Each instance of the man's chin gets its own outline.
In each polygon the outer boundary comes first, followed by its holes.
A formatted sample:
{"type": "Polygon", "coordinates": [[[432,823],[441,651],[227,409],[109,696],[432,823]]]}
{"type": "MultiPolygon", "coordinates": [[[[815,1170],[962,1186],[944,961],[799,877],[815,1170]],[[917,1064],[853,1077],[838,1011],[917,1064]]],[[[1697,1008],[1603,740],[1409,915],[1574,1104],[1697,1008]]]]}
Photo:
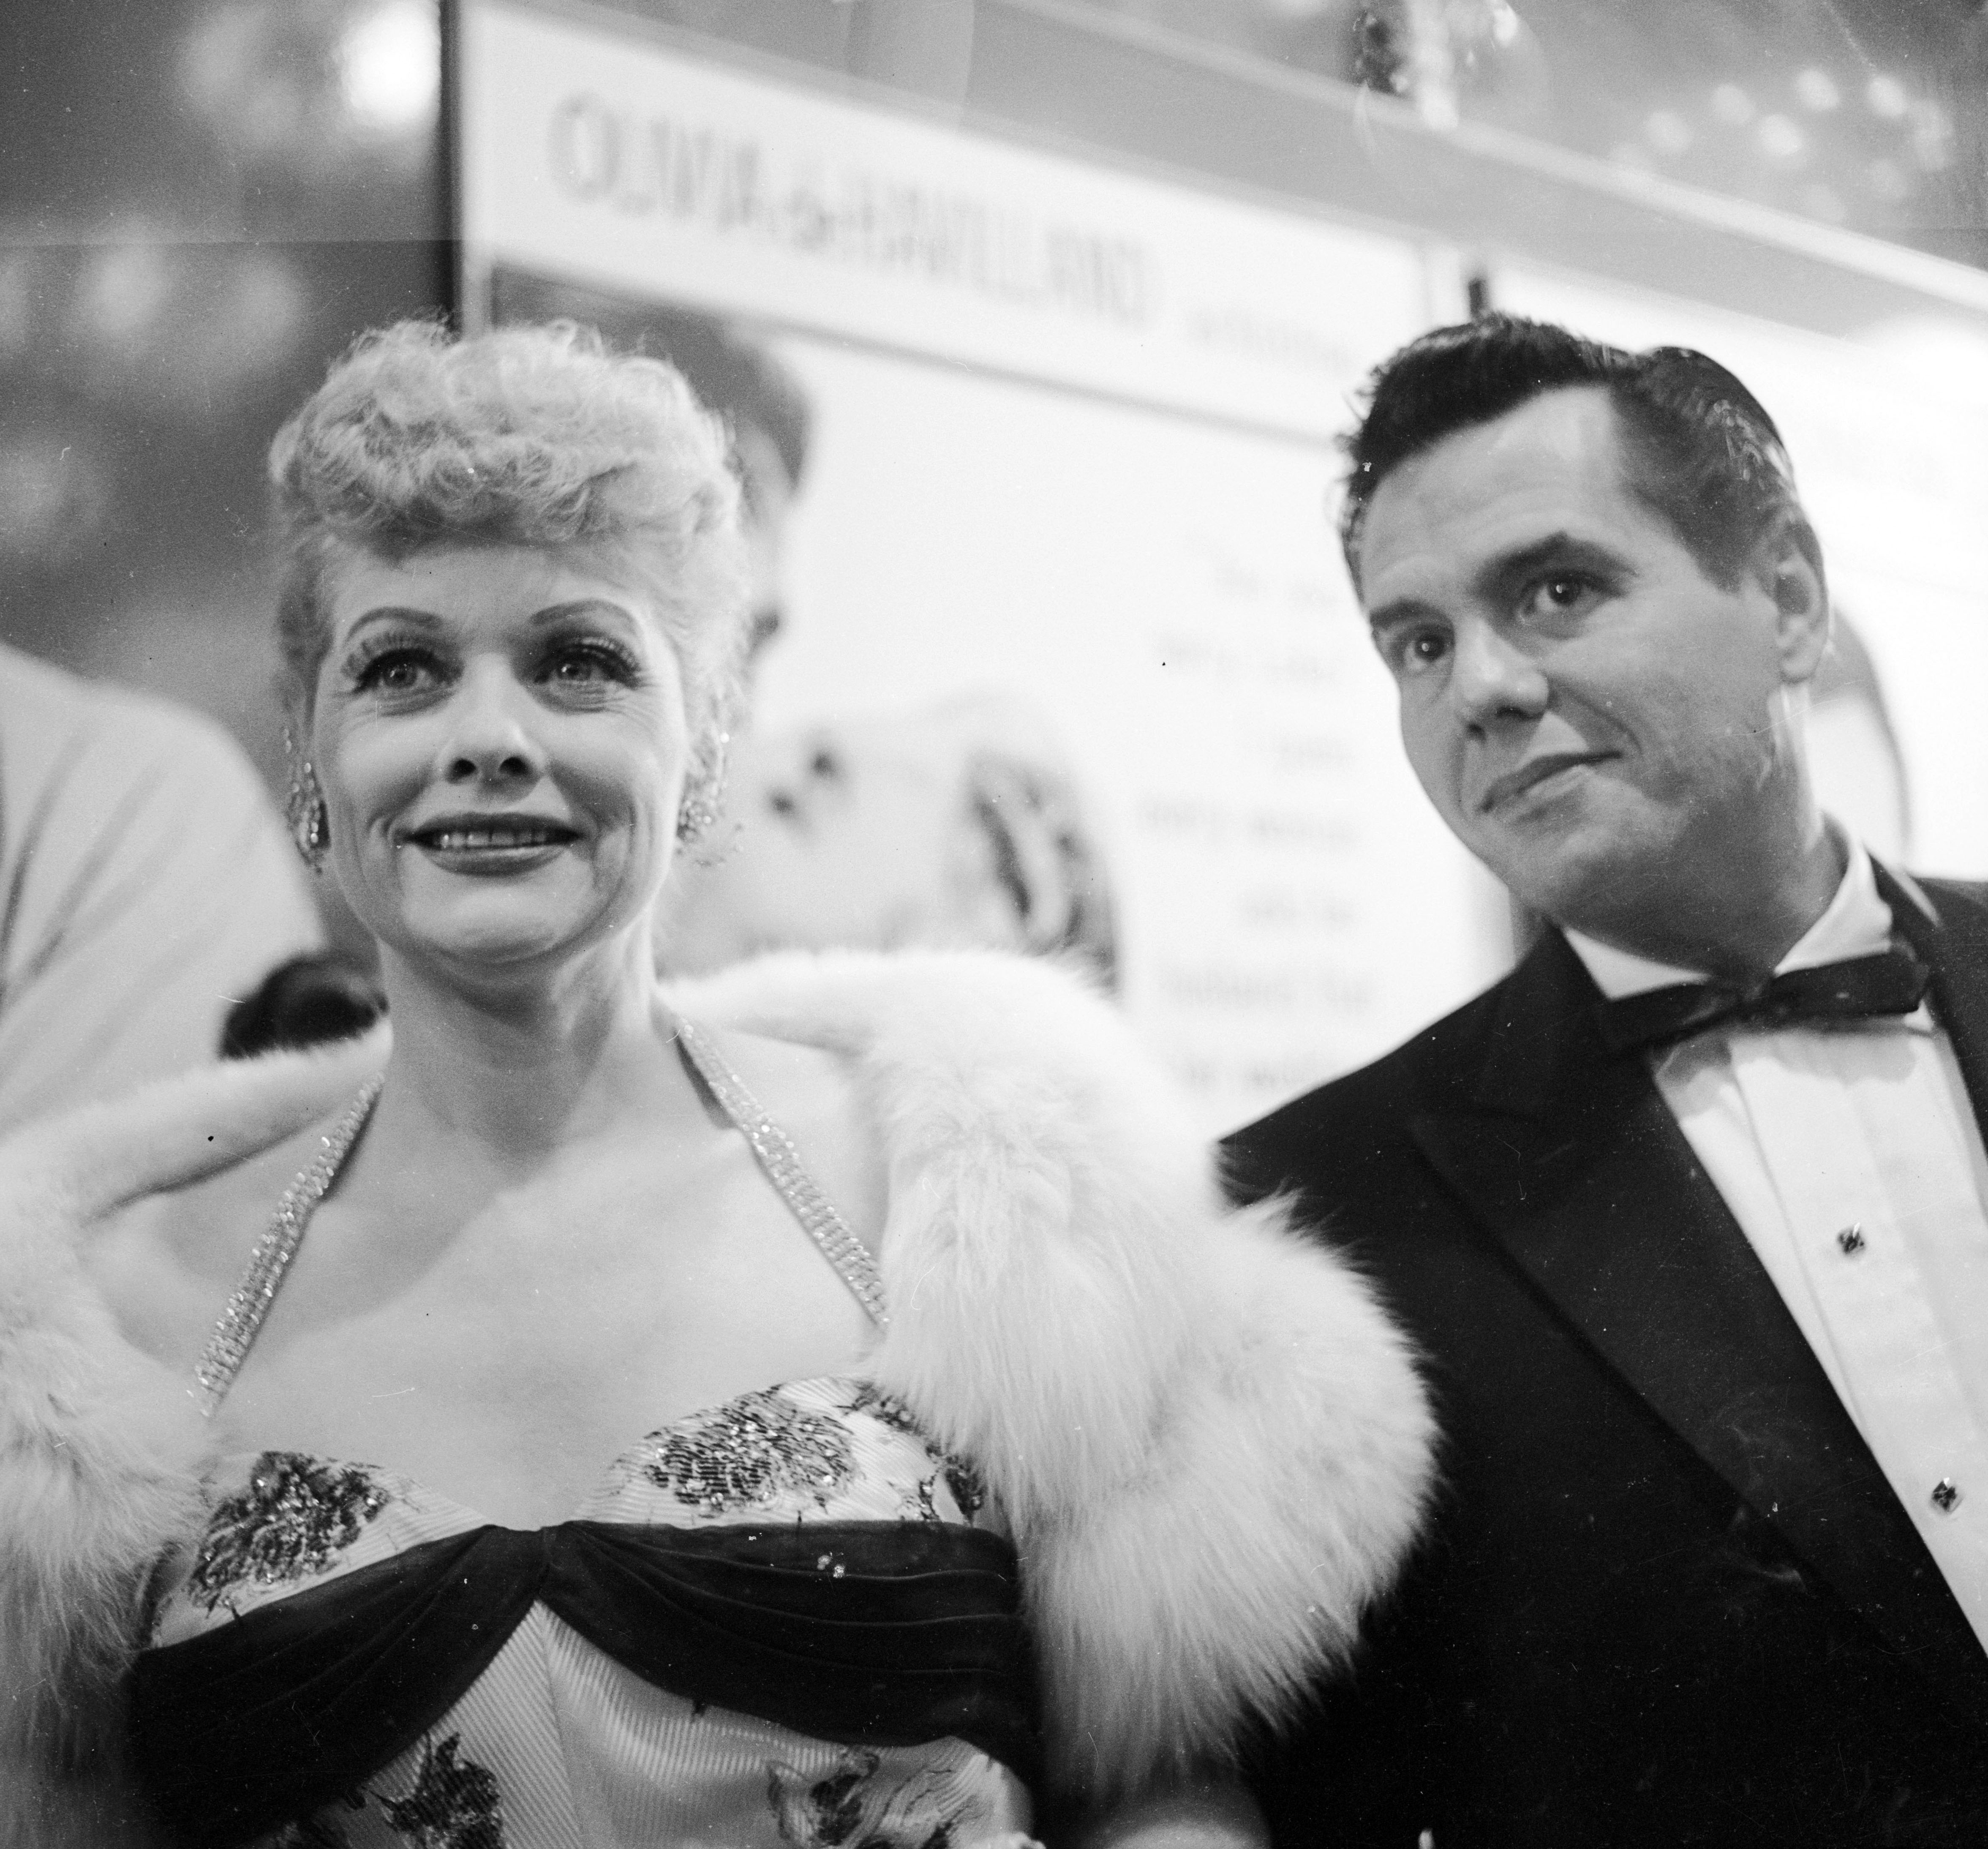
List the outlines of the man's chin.
{"type": "Polygon", "coordinates": [[[1590,928],[1584,922],[1619,913],[1626,889],[1641,883],[1634,873],[1635,855],[1628,852],[1625,835],[1600,828],[1583,828],[1548,845],[1534,841],[1523,851],[1479,855],[1518,904],[1551,922],[1575,930],[1590,928]]]}

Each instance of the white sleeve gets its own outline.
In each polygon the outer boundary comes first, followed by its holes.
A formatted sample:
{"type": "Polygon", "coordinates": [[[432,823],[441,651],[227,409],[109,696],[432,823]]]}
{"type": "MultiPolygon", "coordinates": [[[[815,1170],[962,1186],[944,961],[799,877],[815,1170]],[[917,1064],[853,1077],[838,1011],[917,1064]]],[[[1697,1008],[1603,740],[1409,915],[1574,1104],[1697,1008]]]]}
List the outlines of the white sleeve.
{"type": "Polygon", "coordinates": [[[162,703],[85,683],[17,659],[0,677],[0,1133],[29,1119],[215,1058],[224,1015],[279,961],[319,947],[323,936],[306,879],[267,792],[244,753],[216,724],[162,703]]]}

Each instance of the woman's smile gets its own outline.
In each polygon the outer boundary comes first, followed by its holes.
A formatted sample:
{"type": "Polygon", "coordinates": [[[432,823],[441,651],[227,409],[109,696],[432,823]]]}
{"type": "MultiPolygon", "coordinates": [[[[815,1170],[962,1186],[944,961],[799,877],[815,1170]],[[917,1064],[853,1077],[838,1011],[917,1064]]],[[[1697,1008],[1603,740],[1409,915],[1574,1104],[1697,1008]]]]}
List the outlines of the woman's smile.
{"type": "Polygon", "coordinates": [[[553,818],[519,813],[470,813],[443,816],[407,828],[402,836],[402,844],[424,855],[432,863],[450,872],[477,877],[505,877],[534,871],[583,838],[580,831],[553,818]]]}

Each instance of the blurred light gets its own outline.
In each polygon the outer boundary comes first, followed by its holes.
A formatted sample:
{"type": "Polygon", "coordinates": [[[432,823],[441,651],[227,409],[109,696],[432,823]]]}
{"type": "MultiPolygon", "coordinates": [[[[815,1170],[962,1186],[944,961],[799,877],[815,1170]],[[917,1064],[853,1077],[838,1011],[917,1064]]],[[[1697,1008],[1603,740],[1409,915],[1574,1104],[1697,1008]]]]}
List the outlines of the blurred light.
{"type": "Polygon", "coordinates": [[[179,45],[178,79],[188,107],[240,161],[286,171],[313,185],[368,185],[384,168],[411,172],[426,158],[439,89],[439,29],[434,0],[212,0],[193,18],[179,45]]]}
{"type": "Polygon", "coordinates": [[[1805,108],[1817,113],[1827,113],[1839,107],[1842,93],[1835,80],[1827,72],[1811,67],[1798,73],[1793,84],[1798,99],[1805,108]]]}
{"type": "Polygon", "coordinates": [[[1896,76],[1881,73],[1871,77],[1865,88],[1866,104],[1872,113],[1886,120],[1895,120],[1905,115],[1909,100],[1905,86],[1896,76]]]}
{"type": "Polygon", "coordinates": [[[1459,111],[1464,117],[1530,130],[1551,113],[1551,78],[1538,39],[1508,0],[1410,0],[1411,8],[1428,5],[1441,28],[1430,35],[1445,45],[1452,90],[1459,111]]]}
{"type": "Polygon", "coordinates": [[[1807,138],[1800,127],[1789,117],[1777,113],[1763,118],[1756,133],[1761,148],[1770,158],[1787,163],[1797,159],[1807,151],[1807,138]]]}
{"type": "Polygon", "coordinates": [[[233,0],[211,7],[193,22],[181,43],[178,75],[182,96],[229,147],[255,159],[282,158],[303,138],[309,115],[311,77],[307,59],[286,57],[274,19],[254,0],[233,0]]]}
{"type": "Polygon", "coordinates": [[[1921,100],[1910,106],[1910,137],[1913,159],[1923,170],[1940,171],[1952,164],[1955,157],[1953,125],[1947,112],[1939,103],[1921,100]]]}
{"type": "Polygon", "coordinates": [[[1653,164],[1648,151],[1639,143],[1624,141],[1618,144],[1610,150],[1608,158],[1612,165],[1635,171],[1647,173],[1653,171],[1653,164]]]}
{"type": "Polygon", "coordinates": [[[1691,127],[1682,115],[1672,110],[1658,110],[1652,113],[1645,121],[1644,132],[1648,141],[1662,154],[1674,157],[1682,154],[1692,145],[1694,137],[1691,127]]]}
{"type": "Polygon", "coordinates": [[[65,564],[96,540],[108,510],[110,500],[104,471],[88,449],[75,442],[76,432],[32,426],[9,429],[0,436],[0,560],[12,565],[53,569],[65,564]]]}
{"type": "Polygon", "coordinates": [[[1675,110],[1652,110],[1648,121],[1644,121],[1641,130],[1657,152],[1679,156],[1692,144],[1692,126],[1675,110]]]}
{"type": "Polygon", "coordinates": [[[1814,184],[1804,188],[1802,196],[1802,208],[1810,216],[1831,223],[1841,223],[1848,215],[1844,202],[1835,188],[1825,184],[1814,184]]]}
{"type": "Polygon", "coordinates": [[[1756,105],[1748,93],[1735,83],[1719,84],[1712,93],[1712,110],[1720,121],[1733,127],[1743,127],[1752,120],[1756,113],[1756,105]]]}
{"type": "Polygon", "coordinates": [[[1895,160],[1880,158],[1871,161],[1866,171],[1866,178],[1871,192],[1885,204],[1895,205],[1902,201],[1909,193],[1911,183],[1903,168],[1895,160]]]}
{"type": "Polygon", "coordinates": [[[252,245],[171,246],[149,242],[100,247],[78,277],[72,319],[83,340],[86,390],[103,401],[140,401],[178,414],[225,415],[236,396],[289,365],[310,310],[308,293],[291,260],[280,251],[252,245]]]}
{"type": "Polygon", "coordinates": [[[386,3],[355,20],[343,33],[336,52],[340,84],[347,108],[358,123],[384,135],[397,136],[425,130],[435,120],[439,87],[441,50],[438,22],[434,8],[424,0],[386,0],[386,3]]]}
{"type": "Polygon", "coordinates": [[[81,279],[76,304],[78,323],[90,343],[120,357],[131,357],[144,350],[164,312],[174,286],[171,264],[163,247],[152,242],[103,246],[93,255],[81,279]]]}

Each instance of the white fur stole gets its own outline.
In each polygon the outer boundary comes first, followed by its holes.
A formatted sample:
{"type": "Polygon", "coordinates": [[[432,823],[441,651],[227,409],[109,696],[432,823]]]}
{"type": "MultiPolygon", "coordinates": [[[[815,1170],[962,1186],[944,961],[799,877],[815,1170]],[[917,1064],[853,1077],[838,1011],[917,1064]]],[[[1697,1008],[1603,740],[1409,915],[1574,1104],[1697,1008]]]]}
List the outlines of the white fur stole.
{"type": "Polygon", "coordinates": [[[331,1109],[382,1062],[387,1041],[382,1033],[330,1051],[207,1068],[22,1130],[0,1146],[0,1849],[119,1849],[150,1841],[150,1828],[126,1786],[121,1763],[122,1693],[149,1577],[162,1555],[198,1528],[205,1431],[184,1383],[126,1343],[79,1263],[79,1234],[93,1221],[143,1194],[189,1184],[293,1133],[331,1109]]]}
{"type": "MultiPolygon", "coordinates": [[[[1429,1484],[1432,1425],[1406,1344],[1345,1264],[1289,1230],[1275,1208],[1225,1211],[1205,1146],[1111,1009],[1045,965],[979,954],[849,954],[765,959],[680,991],[672,999],[691,1018],[830,1048],[848,1058],[886,1151],[890,1204],[880,1258],[894,1315],[871,1372],[980,1469],[1014,1529],[1043,1675],[1053,1778],[1063,1790],[1103,1797],[1156,1773],[1223,1758],[1249,1714],[1277,1715],[1349,1651],[1364,1607],[1384,1587],[1415,1532],[1429,1484]]],[[[78,1228],[140,1194],[184,1184],[274,1142],[336,1107],[382,1058],[378,1037],[338,1051],[204,1071],[30,1131],[0,1150],[0,1844],[79,1849],[141,1841],[119,1777],[120,1688],[152,1564],[196,1523],[202,1433],[187,1393],[123,1342],[74,1256],[78,1228]]]]}

